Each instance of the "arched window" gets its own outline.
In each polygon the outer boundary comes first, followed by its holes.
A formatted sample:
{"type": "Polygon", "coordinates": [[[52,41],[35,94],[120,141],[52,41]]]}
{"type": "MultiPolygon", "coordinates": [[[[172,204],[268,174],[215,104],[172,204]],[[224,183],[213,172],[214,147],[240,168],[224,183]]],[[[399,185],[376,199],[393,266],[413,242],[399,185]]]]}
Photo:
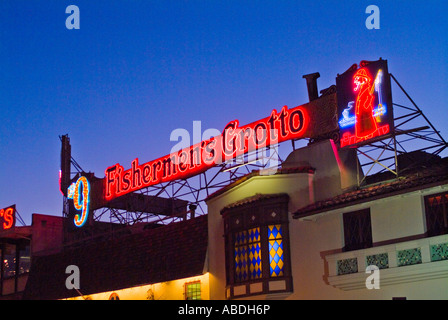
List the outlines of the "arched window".
{"type": "Polygon", "coordinates": [[[116,294],[115,292],[111,294],[109,298],[109,300],[120,300],[120,299],[117,293],[116,294]]]}

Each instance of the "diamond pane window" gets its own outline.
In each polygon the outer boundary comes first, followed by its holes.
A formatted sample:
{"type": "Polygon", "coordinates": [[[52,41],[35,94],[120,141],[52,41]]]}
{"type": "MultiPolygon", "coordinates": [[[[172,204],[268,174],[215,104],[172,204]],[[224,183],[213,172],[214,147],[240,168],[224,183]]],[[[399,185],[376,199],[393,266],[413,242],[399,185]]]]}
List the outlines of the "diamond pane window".
{"type": "Polygon", "coordinates": [[[252,296],[274,292],[292,292],[292,282],[289,251],[288,208],[289,198],[288,194],[262,195],[257,195],[239,203],[229,205],[221,210],[224,223],[226,282],[226,298],[232,299],[236,297],[252,296]],[[284,282],[284,287],[271,286],[269,281],[274,280],[284,282]]]}
{"type": "Polygon", "coordinates": [[[236,281],[240,282],[248,280],[248,263],[247,240],[247,231],[241,231],[236,234],[235,243],[235,275],[236,281]]]}
{"type": "Polygon", "coordinates": [[[260,234],[260,228],[254,228],[248,230],[249,254],[249,272],[251,279],[259,279],[262,275],[261,251],[260,234]]]}
{"type": "Polygon", "coordinates": [[[283,251],[282,228],[280,224],[278,225],[269,225],[268,228],[269,253],[270,272],[270,276],[273,277],[283,276],[284,258],[283,251]]]}

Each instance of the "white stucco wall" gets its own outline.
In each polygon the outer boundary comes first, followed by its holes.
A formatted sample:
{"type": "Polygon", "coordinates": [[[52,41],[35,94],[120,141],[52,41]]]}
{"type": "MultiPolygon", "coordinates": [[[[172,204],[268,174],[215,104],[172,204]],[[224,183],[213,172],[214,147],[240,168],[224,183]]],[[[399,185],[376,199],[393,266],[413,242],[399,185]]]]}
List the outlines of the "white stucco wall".
{"type": "MultiPolygon", "coordinates": [[[[408,270],[416,270],[421,273],[426,271],[442,270],[438,278],[430,278],[419,281],[405,277],[392,285],[382,284],[378,290],[363,288],[346,291],[329,284],[329,271],[328,256],[339,254],[344,246],[342,214],[370,207],[373,244],[382,246],[392,240],[408,241],[408,237],[419,236],[424,237],[425,230],[424,196],[448,190],[448,185],[429,188],[400,195],[392,196],[327,212],[302,219],[292,219],[292,213],[315,200],[321,200],[342,193],[343,187],[353,183],[357,172],[353,170],[353,161],[346,154],[338,158],[334,153],[334,145],[326,143],[319,145],[298,157],[300,152],[296,153],[289,166],[310,165],[317,169],[314,174],[304,173],[283,174],[268,176],[254,176],[235,187],[211,198],[208,202],[210,295],[210,299],[225,299],[226,274],[225,265],[224,231],[223,222],[220,212],[226,206],[259,193],[264,194],[286,193],[290,196],[289,211],[290,251],[293,282],[293,293],[264,296],[255,296],[250,298],[257,299],[390,299],[394,297],[406,297],[410,299],[448,299],[448,260],[416,266],[407,266],[379,272],[384,275],[403,272],[404,276],[408,270]]],[[[363,273],[356,275],[364,280],[363,273]]]]}

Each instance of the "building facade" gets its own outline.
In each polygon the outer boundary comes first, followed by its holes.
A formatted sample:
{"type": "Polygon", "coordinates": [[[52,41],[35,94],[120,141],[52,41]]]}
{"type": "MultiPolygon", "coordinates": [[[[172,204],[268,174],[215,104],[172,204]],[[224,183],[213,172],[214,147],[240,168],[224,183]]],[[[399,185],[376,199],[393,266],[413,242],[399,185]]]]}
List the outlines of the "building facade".
{"type": "Polygon", "coordinates": [[[209,300],[209,294],[207,264],[207,216],[201,216],[196,218],[164,226],[152,226],[148,229],[143,225],[126,228],[127,232],[115,237],[97,237],[63,247],[59,252],[51,254],[32,256],[32,263],[26,288],[22,298],[33,300],[59,300],[63,299],[102,300],[180,300],[184,299],[201,300],[209,300]]]}
{"type": "Polygon", "coordinates": [[[273,175],[253,174],[209,197],[207,201],[209,212],[209,266],[211,299],[234,299],[243,298],[268,299],[448,299],[448,226],[447,222],[448,176],[447,159],[438,159],[403,170],[399,178],[375,177],[383,179],[358,187],[357,182],[362,173],[358,170],[356,152],[338,149],[330,139],[294,151],[285,162],[283,168],[273,175]]]}
{"type": "Polygon", "coordinates": [[[67,246],[63,244],[63,218],[39,215],[33,217],[33,232],[31,244],[31,266],[23,298],[27,299],[162,300],[200,299],[204,300],[255,299],[323,300],[330,299],[448,299],[448,158],[415,156],[418,161],[409,161],[409,155],[398,159],[401,170],[398,178],[382,173],[364,179],[355,149],[339,149],[332,140],[324,140],[293,151],[276,172],[254,171],[207,197],[208,214],[167,225],[138,225],[125,227],[118,236],[110,238],[99,237],[67,246]],[[68,266],[77,266],[80,277],[79,288],[70,287],[68,266]]]}

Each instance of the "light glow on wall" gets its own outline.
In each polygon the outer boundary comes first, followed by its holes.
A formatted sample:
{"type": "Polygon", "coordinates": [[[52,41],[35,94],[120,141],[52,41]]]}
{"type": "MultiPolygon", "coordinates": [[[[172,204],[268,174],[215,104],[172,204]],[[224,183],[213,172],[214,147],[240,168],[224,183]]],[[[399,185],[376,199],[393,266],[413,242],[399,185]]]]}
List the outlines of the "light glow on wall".
{"type": "Polygon", "coordinates": [[[200,282],[201,288],[201,300],[210,300],[209,283],[209,274],[208,272],[202,275],[158,283],[144,285],[117,290],[97,293],[65,299],[63,300],[86,300],[87,296],[89,300],[109,300],[112,294],[118,295],[119,300],[185,300],[185,285],[194,282],[200,282]]]}

